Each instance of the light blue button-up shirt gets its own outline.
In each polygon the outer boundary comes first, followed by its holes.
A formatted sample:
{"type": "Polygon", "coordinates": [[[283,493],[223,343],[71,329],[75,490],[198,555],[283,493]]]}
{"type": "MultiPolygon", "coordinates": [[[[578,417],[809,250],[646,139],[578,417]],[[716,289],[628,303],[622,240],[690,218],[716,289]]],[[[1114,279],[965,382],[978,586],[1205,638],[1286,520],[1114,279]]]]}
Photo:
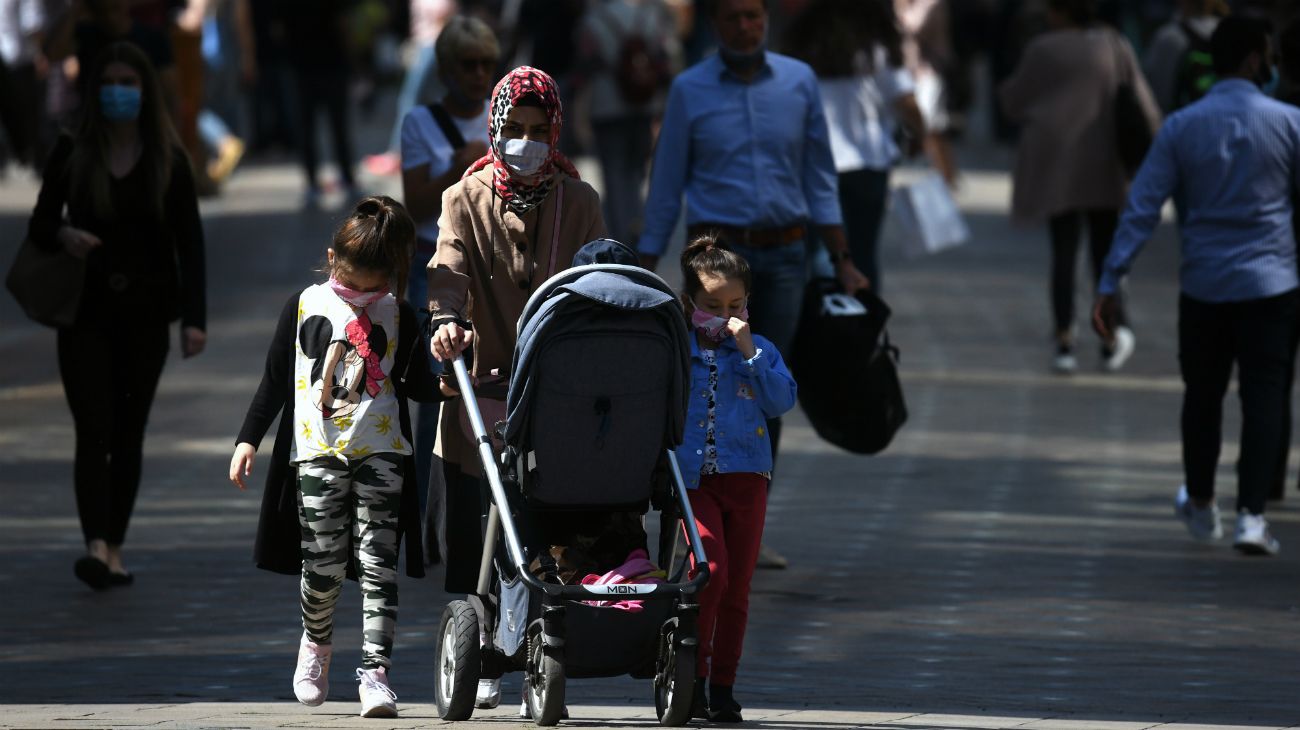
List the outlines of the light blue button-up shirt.
{"type": "Polygon", "coordinates": [[[1114,294],[1121,279],[1158,224],[1163,203],[1177,191],[1183,201],[1181,289],[1188,297],[1207,302],[1231,302],[1271,297],[1297,288],[1296,242],[1292,224],[1293,198],[1300,184],[1300,110],[1267,97],[1253,83],[1240,79],[1226,79],[1215,84],[1204,98],[1167,118],[1136,176],[1098,287],[1101,294],[1114,294]]]}
{"type": "Polygon", "coordinates": [[[671,86],[655,153],[640,252],[650,255],[662,255],[680,214],[683,192],[687,201],[686,223],[713,223],[741,227],[781,227],[807,223],[833,225],[841,223],[835,167],[815,73],[805,63],[768,51],[765,65],[749,84],[728,70],[715,54],[680,74],[671,86]]]}

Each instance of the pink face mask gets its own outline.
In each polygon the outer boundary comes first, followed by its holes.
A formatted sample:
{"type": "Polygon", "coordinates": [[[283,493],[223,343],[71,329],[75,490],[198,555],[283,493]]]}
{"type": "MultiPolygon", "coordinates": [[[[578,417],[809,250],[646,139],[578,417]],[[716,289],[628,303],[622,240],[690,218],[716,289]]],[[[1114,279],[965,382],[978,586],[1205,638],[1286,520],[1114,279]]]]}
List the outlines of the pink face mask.
{"type": "MultiPolygon", "coordinates": [[[[726,328],[729,320],[714,315],[697,308],[692,312],[691,318],[693,327],[705,336],[704,337],[715,344],[720,343],[731,335],[726,328]]],[[[744,321],[748,321],[749,314],[747,308],[741,311],[737,316],[744,321]]]]}
{"type": "Polygon", "coordinates": [[[389,294],[389,288],[386,286],[378,291],[364,292],[349,287],[331,276],[328,283],[332,290],[343,300],[353,306],[363,309],[378,300],[389,294]]]}

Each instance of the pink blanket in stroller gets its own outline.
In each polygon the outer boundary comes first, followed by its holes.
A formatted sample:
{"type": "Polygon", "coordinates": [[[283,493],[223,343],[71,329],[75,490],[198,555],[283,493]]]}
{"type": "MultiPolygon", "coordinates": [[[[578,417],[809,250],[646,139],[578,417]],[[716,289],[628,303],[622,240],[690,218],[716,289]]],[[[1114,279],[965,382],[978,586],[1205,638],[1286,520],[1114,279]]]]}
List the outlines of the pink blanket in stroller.
{"type": "MultiPolygon", "coordinates": [[[[660,570],[649,560],[647,552],[643,549],[636,549],[628,555],[627,561],[622,565],[600,576],[594,574],[588,575],[579,582],[584,585],[645,584],[664,584],[664,572],[660,570]]],[[[619,600],[617,601],[584,601],[587,605],[607,607],[639,613],[643,607],[641,600],[619,600]]]]}

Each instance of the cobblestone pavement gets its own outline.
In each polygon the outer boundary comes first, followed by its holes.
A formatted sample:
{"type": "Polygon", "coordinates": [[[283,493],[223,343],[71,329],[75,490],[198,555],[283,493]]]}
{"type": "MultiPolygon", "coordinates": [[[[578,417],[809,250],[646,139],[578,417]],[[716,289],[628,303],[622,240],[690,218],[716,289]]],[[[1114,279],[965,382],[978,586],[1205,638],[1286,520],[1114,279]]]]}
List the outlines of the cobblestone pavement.
{"type": "MultiPolygon", "coordinates": [[[[1138,352],[1122,375],[1101,375],[1084,346],[1081,374],[1067,378],[1049,375],[1046,233],[1007,226],[1005,160],[971,163],[961,199],[976,234],[972,245],[919,261],[887,256],[886,295],[897,311],[891,330],[900,347],[911,420],[885,456],[862,459],[820,443],[799,415],[790,419],[766,540],[791,558],[790,570],[758,574],[738,694],[751,726],[778,728],[1089,728],[1300,727],[1300,525],[1294,489],[1269,514],[1284,550],[1276,559],[1243,559],[1225,545],[1194,545],[1172,516],[1171,498],[1180,481],[1177,417],[1181,395],[1175,357],[1176,246],[1167,229],[1150,245],[1132,277],[1132,316],[1139,335],[1138,352]]],[[[404,708],[401,721],[359,721],[350,669],[359,656],[359,596],[349,583],[340,606],[334,701],[314,710],[294,704],[289,684],[298,633],[295,581],[255,570],[249,561],[260,489],[239,493],[224,478],[232,442],[258,378],[275,316],[285,295],[310,281],[340,210],[299,213],[296,173],[285,164],[243,169],[224,198],[204,204],[210,261],[211,347],[200,359],[168,363],[148,434],[145,480],[127,546],[136,586],[94,595],[75,581],[70,566],[81,550],[71,487],[72,429],[58,380],[52,332],[27,323],[7,296],[0,298],[0,505],[0,727],[413,727],[433,724],[433,633],[446,600],[438,570],[426,581],[404,581],[393,682],[404,708]]],[[[650,686],[630,680],[570,682],[574,727],[645,727],[654,723],[650,686]]],[[[36,188],[12,180],[0,186],[0,258],[10,260],[36,188]]],[[[1232,496],[1237,420],[1230,412],[1220,491],[1232,496]]],[[[505,706],[460,727],[496,728],[521,722],[505,706]]],[[[518,676],[507,679],[505,696],[518,697],[518,676]]],[[[261,484],[268,448],[253,478],[261,484]]]]}

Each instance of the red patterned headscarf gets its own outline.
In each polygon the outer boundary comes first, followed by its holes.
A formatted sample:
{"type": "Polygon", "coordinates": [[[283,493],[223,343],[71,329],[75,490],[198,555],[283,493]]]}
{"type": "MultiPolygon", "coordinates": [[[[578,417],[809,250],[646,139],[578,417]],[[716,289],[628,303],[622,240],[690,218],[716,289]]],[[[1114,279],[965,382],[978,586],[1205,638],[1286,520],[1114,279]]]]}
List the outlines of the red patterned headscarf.
{"type": "Polygon", "coordinates": [[[562,126],[563,112],[557,85],[551,76],[536,68],[521,66],[511,71],[499,81],[494,89],[489,120],[490,152],[470,166],[464,176],[468,176],[490,165],[493,167],[493,183],[496,191],[511,209],[521,214],[540,204],[554,187],[557,171],[561,171],[574,178],[579,179],[578,172],[566,157],[559,152],[558,143],[562,126]],[[527,183],[513,176],[501,157],[499,146],[499,134],[510,111],[523,97],[533,97],[539,101],[551,124],[550,139],[551,153],[538,172],[536,183],[527,183]]]}

